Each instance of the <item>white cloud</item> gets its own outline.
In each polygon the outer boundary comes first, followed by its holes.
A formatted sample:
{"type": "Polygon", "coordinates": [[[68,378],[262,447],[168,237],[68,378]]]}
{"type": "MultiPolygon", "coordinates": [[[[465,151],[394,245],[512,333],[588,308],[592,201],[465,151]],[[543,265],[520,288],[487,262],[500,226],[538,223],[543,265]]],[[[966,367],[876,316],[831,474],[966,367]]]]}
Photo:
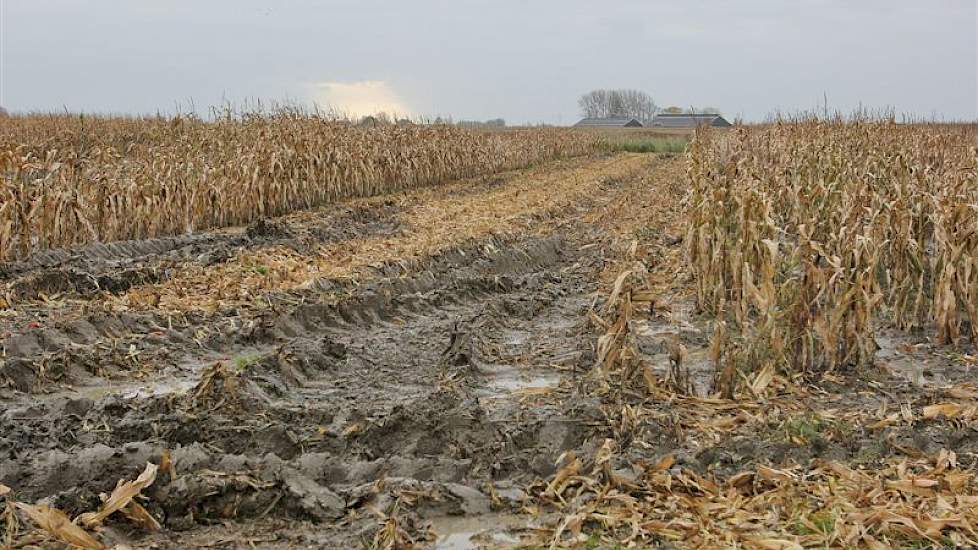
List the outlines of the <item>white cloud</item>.
{"type": "Polygon", "coordinates": [[[340,113],[352,116],[363,116],[381,112],[398,115],[410,116],[413,112],[386,81],[357,81],[355,82],[327,82],[317,83],[312,86],[312,100],[325,109],[331,109],[340,113]]]}

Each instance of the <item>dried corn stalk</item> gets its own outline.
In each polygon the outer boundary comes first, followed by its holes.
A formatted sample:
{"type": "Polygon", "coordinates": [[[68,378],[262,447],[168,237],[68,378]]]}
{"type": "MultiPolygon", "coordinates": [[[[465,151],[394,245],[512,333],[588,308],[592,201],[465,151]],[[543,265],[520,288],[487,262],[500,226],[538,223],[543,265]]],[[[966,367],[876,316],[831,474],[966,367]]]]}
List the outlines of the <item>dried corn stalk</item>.
{"type": "MultiPolygon", "coordinates": [[[[687,159],[689,229],[686,241],[687,262],[695,277],[698,304],[725,324],[713,343],[720,386],[728,385],[766,367],[786,371],[822,370],[871,361],[875,350],[874,329],[882,323],[902,328],[931,329],[939,342],[956,343],[966,336],[978,342],[978,154],[973,126],[899,125],[886,121],[829,122],[805,120],[720,134],[702,131],[691,145],[687,159]]],[[[717,387],[729,396],[730,387],[717,387]]]]}

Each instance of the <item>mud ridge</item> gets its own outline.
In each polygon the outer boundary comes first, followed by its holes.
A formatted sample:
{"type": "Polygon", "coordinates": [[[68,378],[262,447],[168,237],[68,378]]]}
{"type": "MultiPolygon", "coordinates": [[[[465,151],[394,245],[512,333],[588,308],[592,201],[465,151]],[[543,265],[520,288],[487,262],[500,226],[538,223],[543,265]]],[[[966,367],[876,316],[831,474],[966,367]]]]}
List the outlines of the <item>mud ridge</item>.
{"type": "Polygon", "coordinates": [[[288,246],[298,251],[309,251],[319,245],[366,236],[398,233],[406,227],[399,219],[400,209],[387,201],[364,205],[332,205],[321,215],[311,219],[306,214],[273,219],[261,219],[244,228],[219,230],[181,236],[94,244],[72,249],[60,249],[41,252],[25,260],[0,264],[0,283],[6,280],[8,298],[18,301],[35,300],[42,294],[69,293],[80,296],[91,296],[103,292],[118,294],[138,285],[158,283],[168,280],[179,265],[191,263],[207,266],[224,262],[242,251],[278,245],[288,246]]]}
{"type": "MultiPolygon", "coordinates": [[[[268,344],[326,327],[380,322],[400,312],[407,314],[438,301],[453,301],[522,285],[521,276],[559,260],[561,243],[559,239],[546,239],[519,245],[495,238],[445,252],[427,260],[382,266],[379,271],[384,276],[358,287],[351,286],[349,281],[321,280],[309,290],[272,294],[269,303],[286,305],[280,314],[277,308],[265,311],[252,318],[220,313],[212,315],[190,314],[177,319],[158,313],[93,314],[84,319],[25,329],[2,340],[5,357],[0,366],[0,383],[21,391],[30,391],[47,382],[58,381],[85,380],[91,369],[77,368],[101,359],[100,373],[122,373],[128,370],[115,356],[123,344],[127,354],[150,351],[167,342],[180,345],[195,344],[203,352],[226,353],[241,345],[268,344]],[[200,335],[200,325],[226,327],[200,335]],[[324,295],[341,295],[331,303],[321,301],[324,295]],[[56,370],[45,369],[48,364],[57,364],[56,370]],[[75,360],[85,356],[91,357],[91,361],[75,360]]],[[[175,366],[174,361],[156,367],[175,366]]]]}

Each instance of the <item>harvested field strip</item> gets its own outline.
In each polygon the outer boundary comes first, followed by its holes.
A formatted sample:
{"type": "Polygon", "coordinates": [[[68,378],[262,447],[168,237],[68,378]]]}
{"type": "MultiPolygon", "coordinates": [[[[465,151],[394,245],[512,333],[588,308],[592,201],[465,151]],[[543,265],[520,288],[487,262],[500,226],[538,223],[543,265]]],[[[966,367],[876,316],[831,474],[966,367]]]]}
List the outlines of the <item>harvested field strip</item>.
{"type": "MultiPolygon", "coordinates": [[[[166,310],[181,311],[253,304],[264,290],[297,288],[319,279],[353,277],[389,261],[406,261],[438,252],[465,240],[527,232],[546,233],[562,210],[610,191],[619,182],[651,170],[662,161],[646,155],[618,155],[583,164],[573,162],[565,169],[550,167],[535,168],[485,192],[452,195],[453,186],[415,191],[383,198],[385,203],[396,207],[400,212],[398,219],[404,229],[401,235],[349,240],[324,245],[307,254],[287,247],[278,247],[244,252],[226,263],[208,267],[191,266],[162,284],[137,287],[113,301],[115,307],[139,309],[154,305],[166,310]]],[[[471,182],[462,182],[454,187],[470,186],[471,182]]]]}
{"type": "MultiPolygon", "coordinates": [[[[306,271],[299,283],[316,282],[306,292],[292,293],[295,282],[275,280],[264,262],[235,273],[221,263],[199,268],[194,255],[228,257],[223,231],[206,239],[216,247],[194,246],[191,252],[171,255],[142,257],[139,267],[165,270],[153,262],[163,261],[166,273],[202,273],[211,278],[195,291],[197,299],[210,301],[224,284],[233,293],[243,280],[256,281],[248,290],[250,300],[214,300],[214,313],[201,314],[205,307],[191,307],[188,312],[156,309],[150,301],[138,313],[117,304],[120,299],[109,295],[103,306],[103,292],[89,296],[49,295],[43,301],[19,303],[5,311],[3,348],[7,356],[7,376],[23,391],[57,381],[82,381],[91,376],[142,375],[155,371],[215,359],[229,343],[220,333],[268,322],[269,313],[310,301],[338,306],[351,291],[375,278],[391,278],[397,282],[392,288],[377,288],[377,293],[404,293],[420,271],[433,268],[427,262],[436,257],[446,282],[454,281],[453,267],[513,246],[520,233],[547,234],[590,203],[604,211],[601,215],[587,214],[590,223],[602,218],[622,223],[621,204],[625,204],[615,188],[628,178],[643,178],[659,163],[654,158],[635,156],[568,161],[546,168],[503,174],[504,182],[482,189],[482,181],[453,183],[441,209],[416,206],[439,201],[431,190],[340,205],[345,223],[361,231],[349,239],[343,225],[328,231],[340,235],[337,242],[319,248],[320,236],[314,239],[315,246],[298,246],[295,237],[319,231],[321,220],[312,212],[299,213],[264,225],[283,229],[293,265],[299,268],[318,261],[333,269],[325,260],[317,260],[324,249],[353,252],[364,243],[359,219],[379,220],[382,227],[392,227],[397,232],[364,255],[346,271],[306,271]],[[167,336],[204,349],[188,358],[158,346],[167,336]],[[416,224],[421,216],[432,231],[421,235],[404,231],[404,221],[392,222],[390,215],[402,221],[407,213],[416,224]],[[235,308],[231,317],[215,312],[218,305],[235,308]],[[562,190],[548,198],[545,188],[562,190]],[[460,228],[459,219],[473,222],[460,228]],[[621,168],[615,160],[627,160],[621,168]]],[[[131,266],[118,256],[107,262],[95,257],[73,265],[110,279],[131,266]]],[[[186,280],[174,276],[168,283],[133,288],[120,297],[161,287],[177,294],[193,288],[186,280]]],[[[279,238],[273,230],[267,236],[245,237],[243,257],[252,254],[250,247],[267,248],[279,238]]],[[[38,280],[29,269],[12,283],[27,288],[38,280]]],[[[326,309],[288,322],[302,326],[310,318],[331,314],[326,309]]],[[[64,271],[45,266],[38,272],[45,276],[64,276],[64,271]]],[[[420,280],[413,291],[420,292],[432,284],[420,280]]],[[[530,256],[515,261],[533,262],[530,256]]]]}

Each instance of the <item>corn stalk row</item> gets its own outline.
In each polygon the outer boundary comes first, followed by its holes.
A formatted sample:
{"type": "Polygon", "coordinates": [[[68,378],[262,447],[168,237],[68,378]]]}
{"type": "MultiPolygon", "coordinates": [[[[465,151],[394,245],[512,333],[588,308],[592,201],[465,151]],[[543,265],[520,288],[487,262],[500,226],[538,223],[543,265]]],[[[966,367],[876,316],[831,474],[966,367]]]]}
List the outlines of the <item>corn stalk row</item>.
{"type": "Polygon", "coordinates": [[[870,362],[876,349],[874,333],[881,325],[929,333],[940,343],[978,342],[978,151],[975,131],[970,127],[901,125],[883,121],[831,122],[811,120],[736,131],[725,134],[703,132],[693,141],[687,159],[689,229],[686,241],[688,264],[695,278],[698,306],[718,319],[714,345],[720,388],[728,392],[741,373],[769,366],[790,372],[820,370],[870,362]]]}
{"type": "Polygon", "coordinates": [[[374,195],[526,166],[538,162],[595,151],[599,138],[593,134],[556,129],[533,129],[490,132],[467,130],[441,125],[389,125],[362,127],[313,115],[285,111],[205,121],[194,118],[138,118],[38,115],[6,117],[0,121],[0,261],[23,258],[39,250],[74,246],[92,242],[148,238],[249,223],[258,218],[314,207],[347,197],[374,195]]]}

